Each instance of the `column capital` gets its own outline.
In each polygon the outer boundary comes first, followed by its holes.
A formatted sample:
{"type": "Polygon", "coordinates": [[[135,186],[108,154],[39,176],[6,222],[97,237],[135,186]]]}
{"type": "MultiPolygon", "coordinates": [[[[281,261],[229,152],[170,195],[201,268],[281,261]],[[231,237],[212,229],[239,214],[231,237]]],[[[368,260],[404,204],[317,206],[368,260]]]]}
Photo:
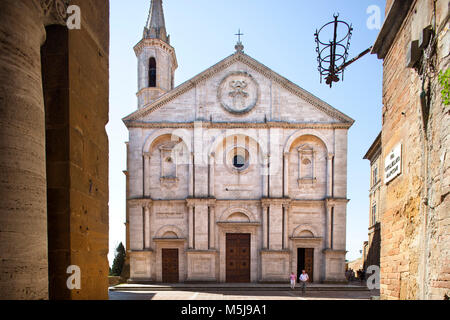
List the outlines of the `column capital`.
{"type": "Polygon", "coordinates": [[[288,202],[283,203],[283,208],[287,209],[288,210],[292,209],[291,208],[291,204],[290,200],[285,200],[288,202]]]}
{"type": "Polygon", "coordinates": [[[44,23],[47,27],[47,25],[55,24],[64,25],[66,24],[66,20],[68,16],[67,11],[69,4],[69,0],[40,0],[40,4],[44,18],[44,23]]]}
{"type": "Polygon", "coordinates": [[[327,159],[330,160],[332,160],[335,156],[335,154],[333,153],[328,153],[327,155],[327,159]]]}
{"type": "Polygon", "coordinates": [[[150,159],[151,155],[151,153],[149,152],[144,152],[143,155],[144,158],[149,159],[150,159]]]}
{"type": "Polygon", "coordinates": [[[143,202],[143,206],[144,208],[149,210],[150,209],[152,208],[153,204],[153,200],[149,199],[145,199],[143,202]]]}

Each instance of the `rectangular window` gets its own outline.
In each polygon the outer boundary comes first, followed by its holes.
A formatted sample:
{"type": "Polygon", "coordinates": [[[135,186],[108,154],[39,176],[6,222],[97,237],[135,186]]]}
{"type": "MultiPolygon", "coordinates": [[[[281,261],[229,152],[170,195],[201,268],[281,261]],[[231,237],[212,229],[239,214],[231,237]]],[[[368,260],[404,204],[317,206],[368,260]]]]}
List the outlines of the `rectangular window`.
{"type": "Polygon", "coordinates": [[[375,225],[377,221],[376,214],[376,205],[375,203],[372,207],[372,225],[375,225]]]}
{"type": "Polygon", "coordinates": [[[378,180],[378,167],[375,167],[373,170],[373,185],[377,184],[378,180]]]}

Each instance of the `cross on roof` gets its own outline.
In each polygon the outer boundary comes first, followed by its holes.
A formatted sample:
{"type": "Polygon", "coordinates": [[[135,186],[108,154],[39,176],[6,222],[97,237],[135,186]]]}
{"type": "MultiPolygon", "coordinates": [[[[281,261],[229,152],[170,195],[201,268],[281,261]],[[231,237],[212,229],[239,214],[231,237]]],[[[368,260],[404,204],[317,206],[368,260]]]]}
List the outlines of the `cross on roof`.
{"type": "Polygon", "coordinates": [[[241,33],[241,30],[239,29],[237,34],[234,35],[238,36],[238,42],[241,43],[241,36],[245,34],[241,33]]]}

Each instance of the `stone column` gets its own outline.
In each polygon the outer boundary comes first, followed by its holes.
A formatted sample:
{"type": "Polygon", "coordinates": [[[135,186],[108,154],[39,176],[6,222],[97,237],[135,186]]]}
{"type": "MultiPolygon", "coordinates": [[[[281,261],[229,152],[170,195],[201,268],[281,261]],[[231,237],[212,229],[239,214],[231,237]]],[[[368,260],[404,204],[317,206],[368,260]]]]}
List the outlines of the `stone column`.
{"type": "Polygon", "coordinates": [[[4,299],[48,299],[47,231],[47,218],[45,144],[45,122],[41,72],[41,64],[40,49],[45,40],[45,32],[42,18],[43,14],[38,1],[2,0],[0,12],[0,40],[2,51],[0,58],[0,219],[0,269],[2,274],[0,282],[0,296],[4,299]]]}
{"type": "Polygon", "coordinates": [[[143,154],[144,162],[144,168],[143,172],[144,178],[143,176],[144,182],[144,196],[145,198],[149,198],[151,197],[150,186],[150,178],[151,174],[150,167],[150,159],[151,161],[150,153],[147,153],[147,152],[143,154]]]}
{"type": "Polygon", "coordinates": [[[209,195],[210,197],[214,197],[215,196],[214,183],[215,165],[215,153],[212,153],[209,158],[209,166],[210,164],[209,173],[210,178],[209,185],[210,183],[209,188],[210,193],[209,195]]]}
{"type": "Polygon", "coordinates": [[[284,236],[283,234],[284,245],[283,249],[286,249],[288,246],[288,242],[289,238],[288,229],[289,224],[288,222],[290,210],[290,204],[283,204],[284,212],[285,216],[284,217],[284,236]]]}
{"type": "Polygon", "coordinates": [[[189,249],[193,249],[194,235],[194,224],[193,219],[194,221],[193,205],[188,205],[188,217],[189,231],[188,229],[189,236],[188,234],[189,240],[189,244],[188,242],[189,249]]]}
{"type": "Polygon", "coordinates": [[[333,164],[334,154],[330,153],[327,157],[327,196],[331,198],[332,196],[333,198],[333,164]]]}
{"type": "Polygon", "coordinates": [[[151,205],[149,204],[144,207],[144,222],[145,220],[144,229],[144,250],[150,249],[151,247],[151,237],[150,239],[151,230],[150,221],[151,205]]]}
{"type": "Polygon", "coordinates": [[[270,166],[269,162],[270,160],[270,156],[271,155],[267,154],[263,156],[263,157],[266,162],[266,163],[264,166],[265,174],[262,175],[263,181],[262,186],[263,184],[263,193],[262,191],[263,197],[267,198],[269,197],[268,186],[271,183],[269,182],[270,176],[270,166]]]}
{"type": "Polygon", "coordinates": [[[268,220],[268,210],[269,206],[267,204],[263,204],[262,207],[262,229],[263,245],[263,249],[268,249],[268,240],[267,242],[268,236],[268,230],[267,226],[268,220]]]}
{"type": "Polygon", "coordinates": [[[216,230],[215,221],[215,208],[214,204],[209,206],[210,210],[210,249],[214,249],[215,247],[215,228],[216,230]]]}
{"type": "Polygon", "coordinates": [[[194,153],[191,153],[190,155],[189,168],[189,183],[188,181],[189,187],[189,197],[193,197],[194,195],[194,191],[193,193],[194,187],[194,176],[193,159],[194,153]]]}
{"type": "Polygon", "coordinates": [[[288,197],[289,193],[289,159],[290,153],[286,152],[285,154],[284,152],[284,196],[287,197],[288,197]]]}
{"type": "Polygon", "coordinates": [[[331,244],[332,237],[332,233],[333,229],[332,224],[332,210],[333,206],[329,204],[327,204],[326,207],[326,223],[327,229],[326,235],[327,239],[326,242],[327,248],[331,249],[332,247],[332,242],[331,244]]]}

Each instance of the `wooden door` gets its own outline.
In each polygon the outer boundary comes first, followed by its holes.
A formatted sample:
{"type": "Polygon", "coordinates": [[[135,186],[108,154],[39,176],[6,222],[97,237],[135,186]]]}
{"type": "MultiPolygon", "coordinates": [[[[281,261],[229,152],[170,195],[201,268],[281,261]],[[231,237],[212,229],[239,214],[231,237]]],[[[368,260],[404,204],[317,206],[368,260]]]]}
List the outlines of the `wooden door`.
{"type": "Polygon", "coordinates": [[[248,283],[251,281],[250,274],[250,234],[226,234],[226,282],[231,283],[248,283]]]}
{"type": "Polygon", "coordinates": [[[314,277],[313,273],[314,267],[314,249],[305,249],[305,269],[309,277],[309,281],[312,282],[313,282],[314,277]]]}
{"type": "Polygon", "coordinates": [[[165,283],[179,283],[179,262],[178,249],[162,249],[162,281],[165,283]]]}

